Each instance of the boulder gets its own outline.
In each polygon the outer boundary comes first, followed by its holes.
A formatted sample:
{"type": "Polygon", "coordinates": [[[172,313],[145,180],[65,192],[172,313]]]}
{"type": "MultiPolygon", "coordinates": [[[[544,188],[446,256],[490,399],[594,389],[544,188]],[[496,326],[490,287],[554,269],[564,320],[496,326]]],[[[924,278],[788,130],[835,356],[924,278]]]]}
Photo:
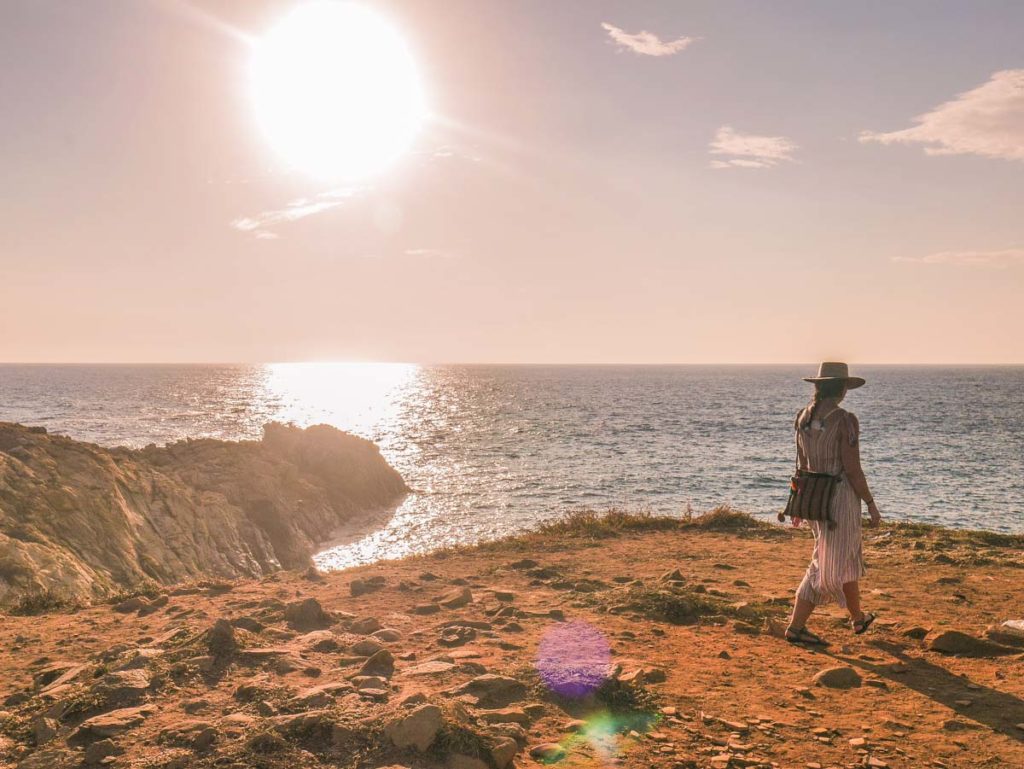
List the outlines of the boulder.
{"type": "Polygon", "coordinates": [[[394,719],[384,726],[385,735],[395,747],[402,749],[411,747],[423,753],[430,748],[441,729],[443,724],[443,715],[440,707],[433,704],[424,704],[416,708],[407,714],[394,719]]]}

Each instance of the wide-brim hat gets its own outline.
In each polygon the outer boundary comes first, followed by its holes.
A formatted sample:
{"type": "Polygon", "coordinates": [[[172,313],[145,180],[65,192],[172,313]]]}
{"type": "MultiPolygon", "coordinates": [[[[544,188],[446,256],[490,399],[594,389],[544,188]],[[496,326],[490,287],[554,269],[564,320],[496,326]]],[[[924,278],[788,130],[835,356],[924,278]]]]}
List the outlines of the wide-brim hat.
{"type": "Polygon", "coordinates": [[[804,377],[803,380],[809,382],[844,381],[848,389],[855,389],[863,386],[867,381],[863,378],[849,375],[849,369],[847,363],[837,362],[822,362],[819,367],[817,376],[811,377],[804,377]]]}

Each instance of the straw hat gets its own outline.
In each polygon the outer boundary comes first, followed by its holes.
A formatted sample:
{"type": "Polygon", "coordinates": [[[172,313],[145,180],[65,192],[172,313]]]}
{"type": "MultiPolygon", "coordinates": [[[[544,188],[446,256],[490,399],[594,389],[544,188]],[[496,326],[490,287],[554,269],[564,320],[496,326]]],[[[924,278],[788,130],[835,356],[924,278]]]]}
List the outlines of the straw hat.
{"type": "Polygon", "coordinates": [[[848,364],[840,362],[822,362],[819,367],[817,376],[813,377],[804,377],[803,380],[808,382],[845,381],[846,385],[848,389],[855,389],[865,385],[865,379],[858,377],[853,377],[849,375],[848,364]]]}

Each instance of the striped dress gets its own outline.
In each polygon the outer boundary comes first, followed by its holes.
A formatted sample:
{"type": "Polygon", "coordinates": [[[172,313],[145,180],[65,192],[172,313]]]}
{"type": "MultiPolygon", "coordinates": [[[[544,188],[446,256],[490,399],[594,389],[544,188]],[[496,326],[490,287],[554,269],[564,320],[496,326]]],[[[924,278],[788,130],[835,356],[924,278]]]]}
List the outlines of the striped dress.
{"type": "Polygon", "coordinates": [[[837,487],[830,507],[833,525],[811,521],[815,544],[811,562],[797,591],[797,597],[818,605],[836,602],[842,607],[847,608],[841,585],[860,580],[866,572],[862,551],[861,516],[860,500],[846,479],[841,456],[841,443],[845,440],[857,447],[859,428],[855,415],[837,407],[830,413],[828,404],[821,404],[818,412],[826,415],[824,420],[815,418],[806,429],[799,429],[800,415],[796,423],[798,459],[800,469],[843,476],[837,487]]]}

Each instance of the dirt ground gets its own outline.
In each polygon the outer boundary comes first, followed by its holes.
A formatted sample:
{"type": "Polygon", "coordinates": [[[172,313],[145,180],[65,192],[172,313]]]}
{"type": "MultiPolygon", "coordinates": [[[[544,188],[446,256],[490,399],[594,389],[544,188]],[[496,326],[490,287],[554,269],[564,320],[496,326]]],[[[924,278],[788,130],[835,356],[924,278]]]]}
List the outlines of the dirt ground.
{"type": "Polygon", "coordinates": [[[516,541],[320,575],[283,573],[262,580],[192,586],[123,605],[0,619],[0,765],[36,769],[94,765],[117,767],[448,767],[456,769],[511,766],[622,767],[1024,767],[1024,649],[983,640],[987,628],[1024,613],[1022,553],[1013,541],[921,528],[886,528],[866,534],[869,575],[862,584],[865,607],[880,616],[868,634],[855,637],[838,607],[821,607],[809,625],[832,642],[821,650],[798,648],[777,637],[812,547],[808,532],[750,525],[727,531],[697,526],[591,535],[587,530],[545,533],[516,541]],[[387,724],[431,702],[442,710],[444,723],[429,746],[404,745],[387,724]],[[977,644],[956,655],[930,649],[933,641],[948,630],[960,631],[977,644]],[[853,669],[834,675],[846,689],[821,684],[814,676],[836,667],[853,669]],[[332,616],[319,617],[311,607],[291,608],[312,597],[332,616]],[[593,674],[605,643],[611,664],[593,674]],[[142,708],[105,724],[102,715],[142,708]]]}

